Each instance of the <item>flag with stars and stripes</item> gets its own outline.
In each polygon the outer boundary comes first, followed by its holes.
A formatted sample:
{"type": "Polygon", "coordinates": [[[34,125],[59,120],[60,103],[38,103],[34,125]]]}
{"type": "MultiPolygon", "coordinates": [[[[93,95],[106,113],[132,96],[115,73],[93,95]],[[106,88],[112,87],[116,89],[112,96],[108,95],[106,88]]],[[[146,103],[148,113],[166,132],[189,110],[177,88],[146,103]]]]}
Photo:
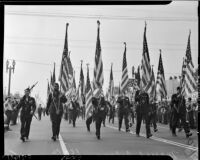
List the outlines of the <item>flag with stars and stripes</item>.
{"type": "Polygon", "coordinates": [[[141,72],[141,87],[147,92],[148,92],[148,88],[145,87],[147,87],[149,82],[150,82],[151,74],[151,69],[150,60],[148,47],[147,43],[146,34],[146,22],[145,25],[144,33],[143,46],[143,52],[142,57],[141,72]]]}
{"type": "Polygon", "coordinates": [[[114,97],[114,82],[113,75],[112,66],[111,64],[110,78],[109,87],[108,92],[108,96],[110,99],[113,95],[114,97]]]}
{"type": "Polygon", "coordinates": [[[78,93],[80,105],[83,106],[84,103],[85,89],[84,76],[82,68],[82,64],[81,62],[80,76],[79,84],[78,93]]]}
{"type": "Polygon", "coordinates": [[[86,97],[86,102],[85,106],[86,110],[85,113],[86,111],[85,116],[86,114],[86,119],[87,119],[92,116],[92,96],[93,96],[90,82],[89,73],[89,68],[87,68],[87,74],[86,87],[85,89],[86,95],[85,99],[86,97]]]}
{"type": "Polygon", "coordinates": [[[158,98],[158,95],[161,99],[166,98],[167,95],[166,84],[164,73],[164,71],[162,59],[161,52],[160,55],[158,67],[157,77],[156,86],[156,94],[158,98]]]}
{"type": "Polygon", "coordinates": [[[185,71],[181,74],[183,74],[182,77],[183,78],[182,81],[182,91],[183,95],[188,96],[189,96],[196,91],[197,91],[197,84],[194,77],[194,66],[192,61],[191,50],[190,43],[190,39],[191,31],[189,34],[187,47],[186,51],[185,62],[184,67],[186,67],[182,69],[185,71]]]}
{"type": "Polygon", "coordinates": [[[62,93],[66,93],[67,90],[72,86],[73,82],[73,70],[70,58],[68,51],[68,25],[69,25],[67,22],[66,27],[66,31],[65,40],[64,49],[61,62],[60,75],[59,74],[60,88],[62,93]]]}
{"type": "Polygon", "coordinates": [[[101,22],[97,21],[98,26],[97,35],[96,49],[95,56],[94,72],[94,78],[93,82],[95,86],[95,88],[102,88],[104,82],[103,69],[103,64],[101,51],[100,36],[99,34],[100,30],[100,23],[101,22]]]}
{"type": "Polygon", "coordinates": [[[124,41],[125,46],[124,55],[123,56],[122,71],[121,88],[120,86],[121,93],[122,92],[123,92],[127,89],[128,81],[129,81],[128,74],[127,64],[126,55],[126,44],[124,41]]]}

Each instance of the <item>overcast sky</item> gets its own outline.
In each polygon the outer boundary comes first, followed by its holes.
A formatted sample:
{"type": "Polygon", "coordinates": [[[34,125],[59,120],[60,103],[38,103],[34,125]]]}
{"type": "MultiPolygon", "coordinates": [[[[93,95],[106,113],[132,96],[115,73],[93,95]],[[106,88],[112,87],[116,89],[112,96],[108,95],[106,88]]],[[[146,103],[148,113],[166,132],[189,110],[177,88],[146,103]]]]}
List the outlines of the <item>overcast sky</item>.
{"type": "Polygon", "coordinates": [[[108,86],[111,62],[113,65],[114,84],[118,86],[121,80],[122,70],[122,60],[124,49],[123,41],[127,43],[127,61],[129,77],[131,77],[131,70],[132,66],[137,67],[141,62],[143,46],[143,38],[145,19],[147,23],[147,39],[149,50],[151,65],[154,65],[154,72],[156,77],[159,57],[159,49],[162,49],[162,56],[166,80],[171,76],[177,76],[181,74],[182,60],[185,54],[189,32],[191,28],[191,47],[192,57],[195,68],[197,68],[198,60],[198,19],[197,12],[198,2],[194,1],[190,2],[186,1],[173,1],[171,4],[163,6],[145,6],[123,5],[97,6],[93,5],[77,6],[70,5],[66,6],[30,6],[26,5],[20,6],[5,6],[4,39],[4,89],[8,90],[8,73],[6,73],[6,59],[16,59],[16,66],[14,74],[12,74],[11,89],[11,93],[19,92],[23,94],[25,88],[38,81],[37,86],[33,89],[32,96],[39,95],[46,104],[47,84],[47,79],[50,79],[50,71],[53,71],[53,63],[56,62],[56,79],[58,80],[59,73],[64,44],[65,33],[66,29],[66,23],[69,23],[68,33],[70,56],[75,71],[77,85],[78,85],[80,72],[80,60],[83,60],[84,74],[86,81],[86,63],[90,63],[90,80],[93,80],[93,73],[94,61],[97,33],[97,20],[100,20],[100,36],[102,51],[104,82],[104,92],[108,86]]]}

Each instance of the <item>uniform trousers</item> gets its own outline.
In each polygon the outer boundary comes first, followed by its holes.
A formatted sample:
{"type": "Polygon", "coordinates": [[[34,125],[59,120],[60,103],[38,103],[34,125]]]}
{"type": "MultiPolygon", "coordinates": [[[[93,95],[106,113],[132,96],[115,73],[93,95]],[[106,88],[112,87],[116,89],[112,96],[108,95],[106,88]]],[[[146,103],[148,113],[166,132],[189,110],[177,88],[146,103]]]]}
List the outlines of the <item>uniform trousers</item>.
{"type": "Polygon", "coordinates": [[[60,131],[60,125],[62,117],[62,115],[60,114],[52,113],[51,112],[50,117],[52,124],[52,129],[53,137],[58,136],[60,131]]]}
{"type": "Polygon", "coordinates": [[[186,114],[185,113],[181,113],[173,112],[172,115],[172,133],[175,134],[176,132],[176,128],[179,120],[181,120],[181,122],[183,126],[185,133],[189,133],[190,131],[188,124],[186,122],[186,114]]]}
{"type": "Polygon", "coordinates": [[[145,120],[146,130],[146,135],[147,135],[151,134],[150,127],[150,118],[151,118],[148,114],[148,112],[137,112],[137,116],[136,117],[137,121],[136,126],[136,134],[138,134],[139,136],[141,125],[141,123],[143,119],[145,120]]]}
{"type": "Polygon", "coordinates": [[[92,122],[93,117],[92,116],[88,118],[87,117],[86,122],[87,130],[90,131],[90,126],[92,122]]]}
{"type": "Polygon", "coordinates": [[[96,132],[96,136],[100,136],[101,123],[103,122],[104,116],[96,116],[95,119],[96,132]]]}
{"type": "Polygon", "coordinates": [[[32,119],[32,115],[28,115],[30,116],[22,116],[20,117],[21,123],[21,130],[20,128],[21,137],[29,137],[30,127],[32,119]]]}
{"type": "Polygon", "coordinates": [[[119,131],[121,128],[123,119],[124,119],[126,130],[129,129],[129,121],[128,117],[129,113],[128,109],[122,109],[124,110],[120,110],[118,114],[119,124],[118,128],[119,126],[119,131]]]}

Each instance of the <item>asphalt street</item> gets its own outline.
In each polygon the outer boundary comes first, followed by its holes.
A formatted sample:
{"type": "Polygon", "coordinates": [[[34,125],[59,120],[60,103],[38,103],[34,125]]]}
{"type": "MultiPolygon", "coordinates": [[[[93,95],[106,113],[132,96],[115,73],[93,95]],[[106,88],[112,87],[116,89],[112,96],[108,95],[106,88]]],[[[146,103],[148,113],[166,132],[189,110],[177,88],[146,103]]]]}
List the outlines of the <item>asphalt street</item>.
{"type": "Polygon", "coordinates": [[[97,140],[95,133],[95,125],[93,122],[91,125],[91,132],[88,132],[86,128],[85,121],[80,118],[77,121],[75,128],[70,124],[66,120],[62,119],[60,132],[59,139],[55,142],[51,140],[52,133],[51,126],[50,117],[44,116],[40,122],[34,118],[33,118],[30,131],[29,140],[23,143],[20,139],[20,123],[14,126],[11,126],[12,131],[8,131],[4,133],[4,149],[5,155],[169,155],[177,159],[190,159],[192,160],[197,159],[198,143],[197,134],[196,130],[192,130],[193,134],[192,138],[186,139],[184,131],[180,132],[177,132],[178,137],[172,137],[168,125],[158,124],[158,132],[154,133],[152,127],[151,130],[153,134],[152,138],[147,139],[145,135],[145,126],[146,125],[142,124],[140,137],[136,137],[135,132],[135,123],[131,128],[131,133],[126,133],[124,129],[124,121],[122,130],[118,132],[117,122],[119,121],[115,117],[115,123],[110,125],[106,119],[106,127],[101,126],[101,139],[97,140]]]}

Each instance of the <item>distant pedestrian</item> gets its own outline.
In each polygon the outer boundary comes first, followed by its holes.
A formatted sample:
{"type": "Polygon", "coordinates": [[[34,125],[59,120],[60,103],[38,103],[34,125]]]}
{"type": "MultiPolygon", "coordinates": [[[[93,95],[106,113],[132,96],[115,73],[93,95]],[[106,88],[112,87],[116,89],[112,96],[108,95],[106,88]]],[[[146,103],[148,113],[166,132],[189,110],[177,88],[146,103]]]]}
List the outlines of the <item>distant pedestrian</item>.
{"type": "Polygon", "coordinates": [[[79,110],[80,112],[80,107],[78,102],[77,102],[75,94],[74,96],[73,94],[72,99],[70,105],[71,110],[70,114],[71,112],[71,118],[73,126],[74,128],[76,125],[76,120],[78,116],[79,110]]]}
{"type": "Polygon", "coordinates": [[[41,120],[42,111],[42,107],[40,103],[38,107],[38,108],[37,112],[38,110],[38,119],[41,120]]]}
{"type": "Polygon", "coordinates": [[[16,110],[17,109],[23,108],[21,110],[20,116],[21,124],[21,129],[20,131],[21,135],[20,139],[24,142],[26,137],[27,141],[29,138],[30,127],[32,119],[33,116],[36,109],[36,105],[35,100],[34,98],[30,96],[30,89],[28,88],[26,89],[25,90],[25,94],[22,98],[17,106],[16,110]]]}
{"type": "Polygon", "coordinates": [[[67,100],[65,96],[60,93],[59,89],[59,85],[58,83],[54,83],[54,88],[53,93],[50,93],[47,101],[46,114],[49,115],[50,113],[50,117],[52,124],[52,131],[53,133],[52,140],[56,141],[56,138],[58,138],[60,130],[60,125],[63,113],[63,103],[67,102],[67,100]]]}
{"type": "Polygon", "coordinates": [[[187,119],[189,122],[190,128],[192,129],[196,128],[194,126],[194,116],[193,105],[191,100],[192,100],[190,96],[188,99],[188,102],[186,106],[187,114],[187,118],[189,119],[187,119]]]}

